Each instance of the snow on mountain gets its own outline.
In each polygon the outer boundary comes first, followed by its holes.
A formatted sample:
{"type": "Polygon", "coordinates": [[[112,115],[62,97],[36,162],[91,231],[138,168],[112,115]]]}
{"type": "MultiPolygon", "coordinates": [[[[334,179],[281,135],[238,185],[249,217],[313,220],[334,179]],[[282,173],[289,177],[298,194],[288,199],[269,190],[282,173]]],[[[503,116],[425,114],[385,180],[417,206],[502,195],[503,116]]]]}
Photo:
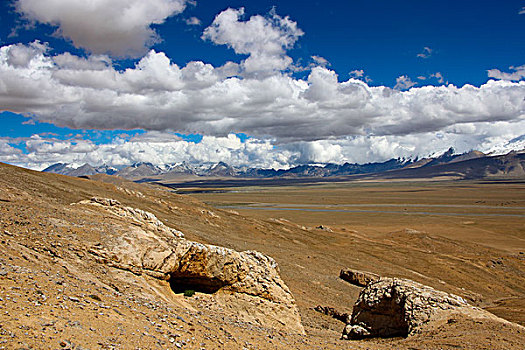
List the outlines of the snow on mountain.
{"type": "Polygon", "coordinates": [[[487,153],[491,155],[504,155],[509,153],[510,152],[514,151],[520,153],[524,152],[525,150],[525,134],[524,134],[505,143],[494,147],[489,150],[491,151],[487,152],[487,153]]]}

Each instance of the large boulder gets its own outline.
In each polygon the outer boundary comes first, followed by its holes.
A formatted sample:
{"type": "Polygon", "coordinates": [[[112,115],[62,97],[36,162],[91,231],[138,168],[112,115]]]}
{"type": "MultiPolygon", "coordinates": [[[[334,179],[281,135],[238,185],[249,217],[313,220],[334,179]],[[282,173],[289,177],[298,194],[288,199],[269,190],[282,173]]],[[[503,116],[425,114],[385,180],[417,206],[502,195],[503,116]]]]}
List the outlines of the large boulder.
{"type": "Polygon", "coordinates": [[[167,227],[152,214],[144,211],[124,206],[114,200],[94,198],[79,204],[99,207],[117,216],[134,221],[126,231],[118,235],[108,236],[106,240],[92,247],[89,252],[101,262],[114,267],[130,271],[136,274],[145,274],[167,281],[175,293],[181,293],[187,290],[215,295],[214,300],[221,302],[230,309],[236,310],[244,319],[267,327],[276,328],[299,333],[304,333],[296,303],[290,291],[280,277],[278,266],[274,259],[255,251],[238,252],[227,248],[203,244],[184,239],[181,232],[167,227]]]}
{"type": "Polygon", "coordinates": [[[352,315],[343,332],[342,339],[360,339],[368,337],[381,337],[406,336],[415,334],[425,325],[432,321],[437,321],[445,319],[453,313],[460,313],[476,318],[498,318],[485,311],[470,305],[461,297],[443,292],[410,280],[391,278],[383,278],[378,281],[372,282],[362,290],[354,306],[352,315]]]}

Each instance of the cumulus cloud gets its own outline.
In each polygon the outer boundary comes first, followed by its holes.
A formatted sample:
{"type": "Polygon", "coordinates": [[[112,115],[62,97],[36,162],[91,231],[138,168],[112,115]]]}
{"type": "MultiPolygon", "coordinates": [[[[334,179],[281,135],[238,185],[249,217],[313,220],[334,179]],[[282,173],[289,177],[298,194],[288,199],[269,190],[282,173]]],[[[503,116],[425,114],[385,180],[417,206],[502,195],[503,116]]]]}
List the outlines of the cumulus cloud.
{"type": "Polygon", "coordinates": [[[93,55],[86,58],[79,57],[73,55],[66,51],[65,53],[57,55],[53,57],[53,61],[59,69],[70,70],[76,70],[80,71],[85,70],[102,70],[106,69],[112,65],[112,60],[108,56],[102,55],[93,55]]]}
{"type": "Polygon", "coordinates": [[[330,62],[326,59],[323,57],[315,55],[311,56],[311,57],[314,61],[316,65],[323,66],[329,66],[330,64],[330,62]]]}
{"type": "Polygon", "coordinates": [[[298,28],[297,24],[288,17],[282,17],[276,14],[274,10],[266,17],[258,15],[253,16],[243,22],[244,8],[236,9],[229,8],[216,16],[213,22],[204,32],[202,38],[219,45],[226,45],[231,48],[238,54],[249,55],[246,59],[242,61],[241,65],[246,75],[266,76],[289,68],[294,61],[286,54],[286,50],[292,48],[299,37],[304,34],[302,30],[298,28]]]}
{"type": "Polygon", "coordinates": [[[406,75],[398,78],[396,89],[380,86],[370,86],[366,82],[351,78],[342,82],[333,70],[320,66],[314,67],[304,80],[280,72],[264,77],[242,77],[231,75],[237,68],[233,62],[227,67],[217,67],[197,61],[181,67],[173,63],[164,53],[151,51],[133,67],[122,71],[116,70],[107,56],[78,57],[70,54],[50,55],[46,45],[37,42],[30,45],[8,45],[0,48],[0,110],[24,114],[36,120],[79,129],[143,129],[153,131],[174,131],[184,133],[199,133],[219,137],[239,132],[265,139],[275,139],[278,145],[302,141],[329,140],[354,136],[368,136],[409,135],[417,133],[438,133],[448,128],[471,123],[520,122],[525,118],[525,81],[490,80],[479,87],[468,85],[457,87],[453,85],[414,87],[414,83],[406,75]]]}
{"type": "Polygon", "coordinates": [[[367,83],[369,83],[373,81],[368,75],[365,75],[365,73],[363,69],[357,69],[350,72],[349,71],[349,76],[352,78],[363,80],[367,83]]]}
{"type": "Polygon", "coordinates": [[[438,72],[431,74],[430,77],[433,78],[437,79],[438,83],[442,84],[446,81],[445,80],[443,76],[442,73],[438,72]]]}
{"type": "Polygon", "coordinates": [[[66,162],[79,166],[87,162],[94,166],[107,165],[120,167],[139,162],[150,162],[159,166],[184,162],[195,165],[209,165],[222,161],[233,166],[284,169],[303,164],[336,163],[341,164],[346,162],[353,163],[381,162],[394,158],[412,159],[442,153],[452,146],[459,152],[466,152],[475,149],[488,153],[493,151],[505,153],[512,149],[512,140],[522,140],[518,144],[524,145],[525,135],[520,134],[520,130],[525,130],[525,119],[517,122],[468,123],[451,126],[437,132],[424,132],[407,135],[367,135],[349,136],[337,139],[310,141],[301,141],[279,144],[267,139],[250,138],[244,141],[234,134],[220,137],[214,136],[204,136],[199,143],[186,141],[171,133],[153,131],[137,135],[116,135],[110,143],[96,144],[81,135],[75,135],[67,140],[56,139],[51,135],[35,135],[25,139],[0,138],[0,161],[40,170],[59,162],[66,162]],[[14,146],[23,146],[24,151],[14,146]]]}
{"type": "Polygon", "coordinates": [[[193,25],[197,26],[201,25],[201,20],[199,18],[195,17],[190,17],[185,20],[185,23],[188,25],[193,25]]]}
{"type": "Polygon", "coordinates": [[[417,57],[425,59],[429,58],[432,55],[433,51],[434,50],[429,47],[424,47],[421,53],[417,54],[417,57]]]}
{"type": "Polygon", "coordinates": [[[56,34],[72,41],[75,46],[83,48],[94,54],[109,54],[120,57],[139,57],[146,53],[149,47],[160,40],[150,25],[163,23],[168,17],[182,12],[185,7],[186,0],[107,0],[85,1],[55,0],[16,0],[17,11],[24,15],[28,20],[42,23],[57,27],[56,34]]]}
{"type": "MultiPolygon", "coordinates": [[[[233,165],[269,168],[284,168],[305,163],[385,161],[389,158],[423,156],[454,146],[460,152],[472,149],[488,151],[522,136],[518,132],[525,129],[525,66],[510,67],[510,72],[489,69],[488,76],[496,79],[479,86],[419,86],[406,75],[397,78],[395,88],[369,85],[370,79],[361,68],[352,71],[348,80],[342,80],[323,57],[314,56],[306,78],[297,78],[289,73],[297,69],[287,52],[303,34],[295,22],[272,11],[269,15],[244,18],[244,9],[227,9],[218,15],[201,37],[219,45],[226,45],[245,58],[238,63],[228,62],[219,68],[196,60],[181,66],[174,63],[164,53],[146,49],[157,37],[149,25],[163,22],[168,16],[181,12],[188,0],[115,1],[101,0],[81,3],[61,0],[17,0],[18,10],[33,20],[57,26],[59,34],[72,40],[75,45],[88,49],[92,54],[82,57],[67,52],[53,55],[47,44],[36,41],[27,45],[19,44],[0,47],[0,109],[30,116],[29,122],[45,122],[76,129],[144,129],[146,134],[117,136],[111,142],[99,145],[79,135],[64,141],[49,135],[38,135],[25,139],[0,138],[0,161],[41,169],[56,162],[120,166],[142,161],[152,162],[159,165],[185,161],[193,164],[223,161],[233,165]],[[123,70],[116,69],[111,56],[142,55],[136,66],[123,70]],[[171,132],[206,134],[199,143],[185,141],[171,132]],[[234,133],[239,132],[254,136],[243,143],[234,133]],[[79,17],[79,24],[70,20],[79,17]]],[[[418,80],[435,79],[442,84],[446,81],[440,71],[418,80]]],[[[427,58],[433,51],[426,47],[418,57],[427,58]]]]}
{"type": "Polygon", "coordinates": [[[518,14],[523,15],[521,14],[525,14],[525,7],[523,7],[519,10],[518,14]]]}
{"type": "Polygon", "coordinates": [[[510,72],[503,72],[497,69],[492,69],[488,70],[488,77],[497,79],[513,81],[517,81],[521,80],[525,78],[525,65],[521,65],[523,66],[516,67],[512,66],[508,68],[512,71],[510,72]]]}
{"type": "Polygon", "coordinates": [[[402,90],[406,90],[409,89],[414,86],[418,84],[417,83],[412,81],[407,75],[404,75],[397,78],[396,79],[396,84],[394,87],[394,89],[402,90]]]}
{"type": "Polygon", "coordinates": [[[265,168],[287,168],[290,157],[287,150],[278,152],[274,150],[274,146],[267,140],[248,139],[242,142],[238,136],[231,134],[224,137],[204,136],[201,142],[197,143],[186,141],[171,133],[159,132],[149,132],[131,137],[127,135],[116,136],[110,143],[96,144],[78,135],[68,140],[63,140],[36,135],[25,139],[0,139],[0,161],[11,163],[40,170],[58,162],[66,162],[78,166],[88,163],[94,166],[107,165],[119,167],[128,165],[138,162],[150,162],[159,166],[184,162],[195,165],[216,163],[222,161],[236,166],[247,165],[265,168]],[[22,145],[27,149],[25,153],[10,144],[22,145]]]}
{"type": "Polygon", "coordinates": [[[350,76],[354,78],[362,78],[364,75],[364,70],[360,69],[362,70],[354,70],[349,73],[350,76]]]}

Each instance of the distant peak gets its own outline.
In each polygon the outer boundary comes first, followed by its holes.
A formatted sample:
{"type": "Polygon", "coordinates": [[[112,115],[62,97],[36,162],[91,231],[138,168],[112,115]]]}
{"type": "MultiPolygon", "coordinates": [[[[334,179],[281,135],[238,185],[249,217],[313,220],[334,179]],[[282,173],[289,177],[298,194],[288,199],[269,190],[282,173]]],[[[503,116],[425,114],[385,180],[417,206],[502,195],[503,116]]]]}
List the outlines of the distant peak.
{"type": "Polygon", "coordinates": [[[141,166],[154,167],[154,165],[152,163],[148,162],[138,162],[133,164],[130,166],[136,168],[141,166]]]}

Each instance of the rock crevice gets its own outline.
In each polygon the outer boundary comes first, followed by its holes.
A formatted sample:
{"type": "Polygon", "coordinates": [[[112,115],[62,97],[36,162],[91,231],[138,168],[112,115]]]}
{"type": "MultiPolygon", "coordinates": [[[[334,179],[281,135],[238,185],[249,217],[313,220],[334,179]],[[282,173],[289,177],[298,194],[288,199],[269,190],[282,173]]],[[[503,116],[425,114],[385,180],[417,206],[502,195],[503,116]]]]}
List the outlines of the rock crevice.
{"type": "Polygon", "coordinates": [[[261,315],[255,319],[261,325],[280,328],[300,333],[304,333],[296,303],[290,291],[280,277],[278,266],[274,259],[255,251],[238,252],[231,249],[185,240],[182,233],[166,226],[152,214],[141,210],[122,206],[119,202],[109,199],[94,198],[79,204],[94,205],[122,217],[127,217],[140,224],[129,226],[129,230],[117,237],[112,237],[88,250],[102,262],[114,267],[130,271],[136,274],[144,273],[156,278],[168,281],[172,290],[178,294],[190,289],[198,292],[222,294],[220,299],[225,303],[236,303],[240,314],[245,313],[253,320],[253,314],[261,315]]]}

